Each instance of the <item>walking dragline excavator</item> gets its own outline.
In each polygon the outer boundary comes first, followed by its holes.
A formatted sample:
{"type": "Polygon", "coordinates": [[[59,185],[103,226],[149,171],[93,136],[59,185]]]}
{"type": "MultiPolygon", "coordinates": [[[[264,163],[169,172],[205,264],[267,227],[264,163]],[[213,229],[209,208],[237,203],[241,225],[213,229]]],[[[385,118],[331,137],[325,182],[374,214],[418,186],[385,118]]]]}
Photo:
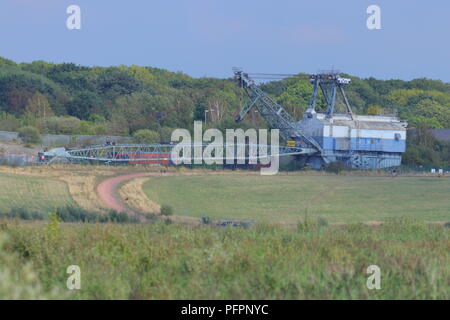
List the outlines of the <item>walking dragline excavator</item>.
{"type": "Polygon", "coordinates": [[[241,121],[252,108],[256,108],[261,116],[266,120],[270,128],[280,130],[280,136],[291,146],[295,145],[309,151],[304,155],[299,156],[313,168],[318,169],[332,162],[340,162],[351,168],[368,169],[378,169],[396,166],[400,166],[402,154],[406,149],[406,123],[393,116],[382,116],[354,115],[344,90],[344,86],[351,83],[350,79],[341,77],[337,72],[326,72],[310,76],[309,80],[314,87],[308,107],[301,120],[297,121],[280,105],[258,87],[249,74],[234,68],[234,77],[239,86],[243,88],[248,96],[248,100],[244,104],[239,115],[236,117],[236,121],[241,121]],[[324,112],[316,112],[316,106],[318,102],[319,89],[325,102],[324,112]],[[342,98],[346,110],[342,113],[337,113],[335,109],[338,96],[342,98]]]}

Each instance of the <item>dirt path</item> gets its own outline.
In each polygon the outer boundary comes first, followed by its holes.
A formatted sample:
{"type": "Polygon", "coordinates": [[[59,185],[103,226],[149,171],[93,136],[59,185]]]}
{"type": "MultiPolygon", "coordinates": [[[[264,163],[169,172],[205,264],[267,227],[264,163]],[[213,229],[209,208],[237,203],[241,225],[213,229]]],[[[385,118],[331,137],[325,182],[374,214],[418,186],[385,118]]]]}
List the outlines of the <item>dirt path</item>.
{"type": "Polygon", "coordinates": [[[100,183],[97,188],[97,192],[100,198],[106,206],[119,212],[124,212],[129,215],[136,216],[140,215],[134,211],[123,202],[120,197],[118,193],[118,188],[123,182],[134,179],[149,176],[155,174],[150,172],[143,172],[137,173],[123,175],[105,179],[105,180],[100,183]]]}
{"type": "MultiPolygon", "coordinates": [[[[146,180],[145,178],[152,176],[161,176],[161,172],[140,172],[138,173],[130,173],[123,175],[108,178],[102,181],[97,187],[97,192],[98,196],[105,206],[119,212],[123,212],[131,216],[135,216],[139,218],[142,223],[148,220],[144,215],[139,212],[144,208],[158,209],[152,211],[159,211],[159,205],[149,200],[142,190],[142,185],[146,180]],[[129,200],[126,203],[123,199],[129,200]]],[[[188,216],[170,215],[170,220],[176,222],[192,225],[196,225],[200,224],[200,219],[188,216]]],[[[189,176],[194,175],[198,175],[199,173],[188,172],[183,174],[189,176]]],[[[172,176],[175,174],[167,171],[163,176],[172,176]]]]}

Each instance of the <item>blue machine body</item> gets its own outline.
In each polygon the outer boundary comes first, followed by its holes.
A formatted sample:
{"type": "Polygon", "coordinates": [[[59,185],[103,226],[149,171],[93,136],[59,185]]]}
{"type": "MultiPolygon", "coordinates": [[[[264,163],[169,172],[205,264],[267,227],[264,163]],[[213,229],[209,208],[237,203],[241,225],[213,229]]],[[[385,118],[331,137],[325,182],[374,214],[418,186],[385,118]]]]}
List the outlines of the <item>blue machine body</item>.
{"type": "Polygon", "coordinates": [[[297,127],[306,135],[312,138],[321,146],[322,150],[321,156],[314,155],[310,156],[309,163],[313,168],[320,168],[324,163],[333,162],[342,162],[348,166],[353,168],[366,169],[379,169],[401,165],[402,153],[406,152],[406,123],[399,120],[398,118],[390,116],[363,116],[343,114],[335,114],[331,117],[324,113],[306,112],[302,120],[297,123],[297,127]]]}

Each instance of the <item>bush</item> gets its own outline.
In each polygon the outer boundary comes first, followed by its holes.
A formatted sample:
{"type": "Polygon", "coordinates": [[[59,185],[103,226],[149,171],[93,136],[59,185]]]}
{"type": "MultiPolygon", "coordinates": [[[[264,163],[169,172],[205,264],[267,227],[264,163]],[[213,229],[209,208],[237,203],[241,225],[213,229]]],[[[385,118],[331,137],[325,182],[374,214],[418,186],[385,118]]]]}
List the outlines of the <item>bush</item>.
{"type": "Polygon", "coordinates": [[[81,208],[77,207],[68,206],[66,207],[58,208],[56,212],[57,215],[61,222],[97,222],[98,220],[98,215],[87,211],[81,208]]]}
{"type": "Polygon", "coordinates": [[[56,134],[67,134],[65,135],[80,134],[82,121],[77,118],[68,116],[70,117],[52,117],[46,120],[45,125],[49,133],[56,134]]]}
{"type": "MultiPolygon", "coordinates": [[[[139,219],[136,217],[131,217],[125,213],[112,210],[107,213],[108,214],[103,215],[91,212],[76,206],[68,206],[66,207],[61,207],[56,209],[55,214],[59,221],[69,223],[81,222],[84,223],[138,223],[139,219]]],[[[9,212],[3,213],[0,212],[0,218],[18,219],[25,220],[41,220],[48,219],[48,216],[38,212],[30,211],[24,208],[12,208],[9,212]]]]}
{"type": "Polygon", "coordinates": [[[162,127],[159,132],[160,134],[160,138],[161,142],[166,143],[170,143],[171,141],[171,137],[172,133],[175,129],[176,128],[166,127],[162,127]]]}
{"type": "Polygon", "coordinates": [[[28,143],[39,143],[41,142],[41,138],[39,132],[35,127],[30,126],[26,126],[19,129],[19,138],[21,138],[23,142],[28,143]]]}
{"type": "Polygon", "coordinates": [[[118,212],[114,210],[109,211],[106,215],[101,215],[94,213],[88,211],[78,207],[64,207],[62,208],[58,208],[57,211],[58,218],[63,222],[70,222],[99,223],[135,223],[139,222],[137,218],[128,216],[127,214],[122,212],[118,212]]]}
{"type": "Polygon", "coordinates": [[[44,218],[43,214],[36,212],[31,212],[31,220],[44,220],[44,218]]]}
{"type": "Polygon", "coordinates": [[[172,206],[168,205],[163,205],[162,204],[160,212],[162,214],[160,215],[169,216],[173,214],[173,210],[172,206]]]}
{"type": "Polygon", "coordinates": [[[116,223],[125,223],[130,222],[130,218],[127,214],[123,212],[118,212],[113,210],[111,211],[110,211],[108,215],[109,219],[109,222],[116,223]]]}
{"type": "Polygon", "coordinates": [[[211,223],[211,219],[207,216],[202,216],[201,218],[202,224],[205,224],[206,225],[211,223]]]}
{"type": "Polygon", "coordinates": [[[308,215],[306,214],[303,220],[303,221],[298,222],[297,226],[297,230],[300,232],[308,233],[309,232],[313,232],[318,230],[323,227],[327,227],[328,226],[328,222],[325,218],[319,217],[316,219],[310,219],[308,215]]]}
{"type": "Polygon", "coordinates": [[[107,130],[107,126],[106,123],[96,123],[88,121],[81,121],[80,127],[79,128],[79,132],[76,134],[83,135],[102,135],[106,134],[107,130]]]}
{"type": "MultiPolygon", "coordinates": [[[[20,119],[13,115],[9,114],[5,112],[1,112],[0,115],[0,130],[5,131],[17,131],[21,126],[22,125],[20,119]]],[[[7,108],[3,106],[2,106],[0,102],[0,110],[7,108]]]]}
{"type": "Polygon", "coordinates": [[[42,220],[44,219],[44,215],[40,213],[32,211],[30,211],[24,208],[13,208],[8,212],[4,213],[0,213],[0,218],[3,217],[12,219],[16,218],[24,220],[42,220]]]}
{"type": "Polygon", "coordinates": [[[321,217],[318,217],[317,222],[320,227],[324,227],[328,226],[328,222],[325,218],[321,217]]]}
{"type": "Polygon", "coordinates": [[[348,170],[349,168],[344,164],[340,162],[333,162],[324,166],[324,169],[326,172],[338,174],[342,171],[344,170],[348,170]]]}
{"type": "Polygon", "coordinates": [[[145,144],[159,143],[160,141],[160,137],[159,133],[148,129],[143,129],[136,131],[133,135],[134,139],[136,143],[145,144]]]}

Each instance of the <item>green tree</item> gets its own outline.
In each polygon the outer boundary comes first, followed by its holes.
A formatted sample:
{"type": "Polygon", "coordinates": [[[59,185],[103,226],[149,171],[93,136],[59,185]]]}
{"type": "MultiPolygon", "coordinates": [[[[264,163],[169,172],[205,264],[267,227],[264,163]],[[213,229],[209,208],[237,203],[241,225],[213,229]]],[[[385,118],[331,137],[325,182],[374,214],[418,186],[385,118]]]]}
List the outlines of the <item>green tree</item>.
{"type": "Polygon", "coordinates": [[[159,143],[160,141],[160,136],[158,132],[147,129],[143,129],[136,131],[133,135],[133,137],[136,143],[143,144],[148,144],[159,143]]]}
{"type": "Polygon", "coordinates": [[[161,142],[166,143],[172,142],[171,141],[171,137],[172,133],[175,129],[176,128],[167,127],[163,127],[159,130],[161,141],[161,142]]]}
{"type": "Polygon", "coordinates": [[[37,143],[41,142],[41,138],[38,130],[34,127],[28,126],[26,126],[19,129],[19,136],[22,140],[23,142],[28,143],[37,143]]]}
{"type": "Polygon", "coordinates": [[[170,104],[167,97],[161,96],[153,96],[145,92],[140,92],[129,95],[121,96],[115,101],[115,105],[113,119],[119,124],[127,127],[127,131],[132,132],[142,129],[149,129],[156,130],[159,128],[158,123],[159,119],[158,112],[170,106],[170,104]]]}
{"type": "Polygon", "coordinates": [[[132,94],[134,92],[139,92],[142,88],[142,82],[135,78],[133,76],[128,70],[124,70],[119,68],[110,67],[102,70],[102,71],[98,78],[97,83],[97,88],[100,93],[106,96],[111,97],[116,97],[122,95],[132,94]]]}
{"type": "Polygon", "coordinates": [[[103,114],[107,113],[102,102],[97,94],[89,91],[82,91],[77,93],[77,94],[73,99],[66,102],[65,107],[68,114],[83,120],[87,120],[93,114],[103,113],[103,114]]]}
{"type": "Polygon", "coordinates": [[[54,134],[65,134],[69,135],[80,134],[82,121],[75,117],[67,117],[51,117],[44,122],[48,132],[54,134]]]}
{"type": "Polygon", "coordinates": [[[367,110],[367,114],[370,115],[380,115],[385,113],[384,109],[381,106],[377,105],[370,105],[367,110]]]}
{"type": "Polygon", "coordinates": [[[40,93],[37,93],[29,99],[27,103],[25,112],[28,114],[33,116],[37,118],[44,118],[44,119],[53,115],[53,112],[47,99],[46,96],[40,93]]]}

